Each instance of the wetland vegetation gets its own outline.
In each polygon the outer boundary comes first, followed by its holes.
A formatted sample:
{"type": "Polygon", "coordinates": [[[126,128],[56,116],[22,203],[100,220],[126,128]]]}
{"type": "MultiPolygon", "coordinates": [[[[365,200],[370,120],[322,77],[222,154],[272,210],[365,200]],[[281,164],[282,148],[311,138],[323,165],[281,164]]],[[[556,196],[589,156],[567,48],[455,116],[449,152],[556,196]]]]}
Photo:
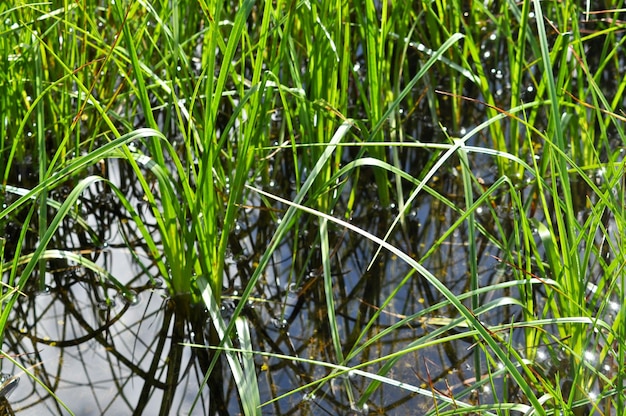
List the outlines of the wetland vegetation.
{"type": "Polygon", "coordinates": [[[623,1],[358,1],[57,0],[36,2],[18,1],[0,3],[0,268],[1,408],[7,414],[227,414],[624,415],[626,321],[623,306],[626,280],[624,172],[625,5],[623,1]]]}

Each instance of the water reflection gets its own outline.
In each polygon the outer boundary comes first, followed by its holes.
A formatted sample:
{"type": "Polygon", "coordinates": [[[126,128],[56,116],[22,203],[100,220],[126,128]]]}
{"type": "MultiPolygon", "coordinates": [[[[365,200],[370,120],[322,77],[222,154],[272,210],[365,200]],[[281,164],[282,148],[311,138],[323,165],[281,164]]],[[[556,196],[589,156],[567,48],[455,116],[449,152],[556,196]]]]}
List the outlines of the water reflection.
{"type": "MultiPolygon", "coordinates": [[[[210,349],[188,347],[184,344],[217,345],[217,340],[203,305],[192,305],[187,296],[170,297],[124,212],[104,196],[106,189],[93,189],[81,203],[89,214],[85,217],[99,233],[78,235],[71,221],[61,229],[53,246],[78,251],[107,270],[129,289],[123,296],[117,286],[68,261],[49,261],[42,291],[36,274],[16,305],[2,346],[47,387],[35,384],[30,376],[4,380],[0,390],[10,393],[12,411],[27,414],[67,414],[64,403],[76,414],[235,414],[240,411],[236,388],[226,363],[220,361],[205,384],[205,377],[212,357],[210,349]],[[128,241],[137,241],[130,252],[125,246],[128,241]]],[[[474,338],[457,336],[437,345],[419,348],[418,341],[463,334],[463,326],[447,331],[445,327],[459,312],[449,304],[425,315],[415,315],[446,299],[395,255],[377,251],[376,245],[334,225],[329,225],[332,292],[342,350],[335,349],[328,314],[317,219],[303,216],[297,229],[282,242],[243,312],[250,323],[254,350],[297,358],[339,363],[355,349],[361,349],[346,365],[369,363],[360,370],[378,372],[387,364],[376,360],[410,346],[415,349],[397,359],[387,376],[430,391],[476,403],[489,403],[496,396],[524,402],[524,398],[503,372],[493,376],[503,384],[488,385],[481,367],[475,367],[475,351],[479,350],[481,363],[489,359],[474,338]]],[[[426,194],[418,196],[403,222],[389,235],[389,242],[414,257],[459,296],[469,291],[468,229],[462,224],[442,241],[442,235],[452,227],[459,214],[426,194]]],[[[366,393],[371,381],[353,373],[274,401],[263,409],[266,414],[363,414],[367,411],[388,414],[425,413],[433,404],[429,397],[385,384],[362,405],[359,399],[366,393]]],[[[274,215],[285,207],[277,206],[272,209],[244,208],[230,241],[222,309],[224,320],[228,320],[277,226],[274,215]]],[[[327,376],[333,371],[314,362],[258,355],[255,360],[263,403],[327,376]]],[[[375,235],[385,235],[398,212],[397,206],[381,207],[376,204],[376,188],[367,184],[372,177],[364,170],[360,183],[349,184],[357,190],[359,200],[375,202],[356,205],[350,221],[375,235]]],[[[514,279],[516,272],[492,241],[478,233],[478,273],[482,287],[514,279]]],[[[496,195],[498,204],[477,214],[478,225],[506,242],[516,215],[505,195],[496,195]],[[494,214],[502,227],[494,227],[494,214]]],[[[544,346],[536,351],[534,370],[543,377],[564,379],[571,366],[571,353],[544,346]]],[[[435,190],[462,207],[461,188],[451,166],[433,185],[435,190]]],[[[508,306],[479,316],[487,326],[522,320],[520,307],[508,306]]],[[[583,358],[591,367],[614,371],[614,356],[601,360],[591,348],[583,358]]],[[[481,305],[505,296],[520,297],[514,287],[481,294],[481,305]]],[[[497,335],[515,345],[524,345],[524,332],[511,329],[497,335]]],[[[133,177],[121,166],[107,168],[113,178],[133,177]]],[[[5,359],[1,370],[8,374],[22,374],[5,359]]],[[[138,192],[129,181],[127,194],[138,192]]],[[[540,286],[534,296],[546,296],[540,286]]],[[[348,204],[340,198],[337,210],[348,204]]],[[[608,302],[607,312],[615,314],[608,302]]]]}
{"type": "MultiPolygon", "coordinates": [[[[203,305],[193,305],[187,296],[170,297],[128,216],[104,187],[93,187],[81,199],[81,209],[94,232],[86,232],[69,218],[50,246],[82,253],[124,283],[127,290],[122,294],[118,287],[69,261],[48,261],[43,289],[36,274],[16,305],[2,346],[42,382],[45,388],[26,376],[5,386],[14,390],[10,398],[14,412],[66,414],[65,403],[75,414],[235,414],[240,411],[236,388],[226,363],[221,361],[204,383],[212,357],[210,349],[192,348],[184,344],[216,345],[218,341],[203,305]]],[[[318,219],[302,215],[295,230],[284,239],[243,311],[251,323],[253,350],[297,358],[293,359],[258,355],[255,359],[263,403],[327,376],[333,371],[308,360],[337,363],[359,350],[345,365],[367,364],[361,370],[377,373],[389,363],[378,359],[409,347],[414,349],[393,362],[389,378],[475,403],[489,403],[496,396],[524,402],[524,398],[503,372],[493,377],[503,380],[502,387],[489,386],[475,359],[478,349],[482,364],[489,358],[474,338],[464,337],[462,326],[447,331],[446,325],[460,315],[450,304],[422,316],[418,314],[446,299],[398,257],[382,251],[374,244],[335,225],[329,225],[331,276],[323,275],[318,219]],[[341,350],[335,348],[327,307],[328,286],[323,279],[330,278],[341,350]],[[449,337],[438,345],[419,347],[419,341],[449,337]]],[[[476,261],[482,287],[512,280],[521,272],[508,263],[492,240],[508,241],[517,217],[506,194],[494,194],[495,207],[487,204],[475,214],[478,225],[486,232],[477,234],[477,259],[469,259],[467,224],[462,224],[449,234],[460,213],[425,193],[416,198],[400,225],[391,232],[387,241],[415,258],[460,297],[470,289],[469,260],[476,261]]],[[[388,414],[425,413],[433,404],[429,397],[385,384],[364,403],[359,402],[372,382],[358,375],[347,375],[272,402],[263,409],[267,414],[361,414],[367,411],[388,414]]],[[[224,282],[223,318],[228,321],[278,224],[276,219],[286,207],[262,208],[260,201],[250,201],[231,236],[224,282]]],[[[402,204],[380,207],[371,172],[364,168],[357,183],[347,184],[336,205],[337,216],[348,204],[348,195],[353,189],[361,203],[354,206],[350,222],[375,235],[386,235],[402,204]]],[[[571,353],[542,347],[536,354],[535,371],[545,377],[563,377],[570,369],[571,353]]],[[[462,187],[453,163],[441,169],[431,188],[459,207],[464,205],[462,187]]],[[[105,171],[124,188],[133,204],[142,205],[141,192],[128,169],[122,162],[110,162],[105,171]]],[[[292,198],[294,191],[287,160],[276,154],[273,190],[292,198]]],[[[510,305],[479,316],[487,326],[522,320],[520,308],[510,305]]],[[[516,287],[493,290],[480,296],[480,304],[508,296],[519,298],[516,287]]],[[[512,329],[498,335],[514,345],[524,345],[524,332],[512,329]]],[[[406,169],[419,175],[418,165],[423,155],[406,153],[406,169]]],[[[596,355],[585,358],[590,366],[611,365],[612,356],[600,363],[596,355]]],[[[20,371],[5,361],[1,371],[19,375],[20,371]]],[[[413,191],[414,185],[402,183],[406,195],[413,191]]],[[[539,286],[533,296],[544,297],[546,292],[539,286]]],[[[27,243],[36,244],[36,236],[28,234],[27,243]]],[[[53,195],[58,199],[63,198],[63,188],[53,195]]],[[[346,148],[344,157],[349,160],[352,151],[346,148]]],[[[12,226],[19,230],[19,217],[12,226]]]]}
{"type": "Polygon", "coordinates": [[[17,387],[20,380],[19,376],[13,376],[12,374],[2,373],[0,375],[0,400],[7,402],[5,406],[8,410],[8,398],[11,394],[17,387]]]}
{"type": "MultiPolygon", "coordinates": [[[[80,234],[69,220],[50,246],[79,251],[124,283],[132,297],[122,296],[116,286],[69,262],[50,261],[47,268],[45,292],[41,292],[36,274],[17,304],[5,337],[4,350],[19,355],[18,361],[27,368],[56,396],[26,376],[10,398],[14,411],[66,414],[62,402],[76,414],[236,414],[239,410],[238,397],[227,365],[220,361],[205,386],[204,379],[212,356],[210,350],[188,347],[183,344],[216,345],[217,340],[202,305],[192,305],[186,296],[170,297],[123,209],[116,205],[105,188],[94,188],[80,201],[86,220],[97,232],[93,235],[80,234]],[[132,253],[125,246],[132,241],[132,253]]],[[[378,247],[366,240],[330,224],[332,281],[337,327],[343,346],[339,353],[332,345],[332,329],[329,324],[317,219],[303,216],[299,228],[282,242],[243,313],[251,323],[254,350],[328,362],[338,362],[354,348],[363,349],[349,365],[374,361],[361,370],[376,372],[384,365],[373,360],[393,353],[439,330],[443,324],[433,318],[454,318],[458,312],[452,307],[441,308],[432,319],[406,320],[411,316],[445,299],[397,257],[381,252],[370,266],[378,247]],[[403,319],[407,321],[395,331],[387,330],[403,319]],[[389,302],[382,311],[379,306],[389,298],[389,302]],[[364,333],[365,324],[374,322],[364,333]]],[[[418,197],[404,223],[390,234],[389,242],[415,257],[458,294],[468,291],[466,229],[460,226],[435,252],[428,251],[456,219],[452,211],[426,195],[418,197]]],[[[279,414],[310,413],[351,414],[425,411],[433,402],[422,396],[385,385],[362,406],[357,403],[371,382],[359,376],[347,376],[276,401],[264,408],[264,413],[279,414]]],[[[462,338],[406,354],[395,363],[392,378],[429,389],[460,391],[466,387],[476,372],[466,364],[473,353],[471,342],[462,338]]],[[[275,214],[286,207],[276,206],[273,210],[245,208],[231,237],[225,280],[223,316],[227,320],[276,228],[275,214]]],[[[330,374],[330,370],[313,363],[258,355],[255,359],[263,403],[330,374]]],[[[375,235],[385,235],[399,208],[379,206],[374,203],[356,205],[350,221],[375,235]]],[[[506,278],[500,263],[490,256],[500,253],[481,237],[478,262],[485,285],[506,278]]],[[[126,187],[130,200],[141,205],[141,194],[123,162],[105,167],[110,177],[126,187]]],[[[372,175],[364,169],[359,183],[352,184],[361,201],[376,201],[376,188],[368,185],[372,175]]],[[[460,196],[456,175],[443,172],[438,182],[449,199],[460,196]]],[[[281,167],[275,183],[290,183],[289,169],[281,167]]],[[[509,317],[484,315],[485,322],[498,323],[509,317]]],[[[338,211],[348,201],[339,200],[338,211]]],[[[4,366],[2,371],[18,373],[4,366]]],[[[288,184],[282,192],[293,190],[288,184]]]]}
{"type": "MultiPolygon", "coordinates": [[[[15,308],[2,346],[46,387],[35,383],[31,377],[11,378],[22,371],[3,359],[2,370],[7,376],[0,380],[0,403],[6,407],[9,393],[13,412],[28,414],[67,414],[64,403],[76,414],[236,414],[240,411],[236,388],[226,363],[221,360],[205,382],[212,355],[210,349],[192,348],[184,344],[217,345],[217,340],[203,305],[193,305],[187,296],[170,297],[131,219],[107,187],[97,184],[82,196],[79,210],[90,227],[89,233],[68,218],[50,246],[78,252],[108,270],[128,288],[122,296],[118,287],[68,261],[49,261],[41,288],[36,273],[15,308]]],[[[430,391],[476,403],[489,403],[495,396],[521,402],[525,399],[503,372],[494,375],[497,387],[488,385],[480,365],[490,358],[474,338],[463,336],[463,326],[448,331],[445,326],[460,315],[450,304],[424,315],[416,315],[446,299],[396,256],[382,252],[370,241],[331,224],[329,228],[331,276],[323,276],[318,219],[302,215],[295,230],[283,240],[243,312],[251,323],[253,350],[297,358],[301,360],[259,355],[255,359],[263,403],[327,376],[333,371],[308,360],[338,363],[355,350],[360,350],[346,365],[368,364],[360,369],[376,373],[387,364],[377,360],[408,347],[415,348],[398,359],[386,376],[430,391]],[[328,319],[327,287],[331,285],[341,350],[333,345],[333,330],[328,319]],[[447,338],[437,345],[419,348],[418,341],[447,338]]],[[[508,242],[518,215],[504,191],[475,213],[478,225],[486,232],[476,234],[478,253],[475,259],[469,258],[467,225],[462,224],[443,239],[459,218],[459,212],[425,193],[416,198],[398,227],[391,232],[387,241],[416,259],[459,297],[470,290],[469,263],[476,261],[481,288],[526,276],[507,262],[494,240],[508,242]]],[[[353,373],[271,402],[262,410],[267,414],[423,414],[434,402],[427,396],[385,384],[364,404],[359,403],[372,381],[353,373]]],[[[263,207],[261,201],[251,200],[242,210],[232,235],[225,270],[223,316],[228,321],[261,256],[276,230],[286,206],[263,207]]],[[[375,235],[384,236],[403,205],[397,201],[388,206],[380,206],[372,169],[363,168],[356,183],[347,182],[334,210],[337,216],[350,216],[350,222],[375,235]],[[359,202],[351,207],[348,195],[352,191],[359,202]]],[[[147,224],[155,224],[133,171],[121,161],[105,161],[94,169],[122,187],[133,205],[138,206],[147,224]]],[[[571,352],[541,345],[536,352],[533,369],[541,377],[565,379],[571,368],[571,352]]],[[[295,161],[276,150],[266,188],[287,198],[295,196],[295,161]]],[[[458,207],[465,206],[456,160],[451,160],[428,185],[458,207]]],[[[439,151],[408,148],[393,149],[403,171],[418,179],[439,151]]],[[[444,141],[433,120],[414,117],[406,120],[406,135],[444,141]]],[[[510,305],[479,316],[487,326],[522,320],[520,308],[510,305]]],[[[496,180],[491,158],[484,155],[471,155],[481,187],[496,180]]],[[[483,110],[464,112],[459,119],[441,125],[457,125],[460,133],[484,118],[483,110]]],[[[603,362],[594,350],[579,358],[609,374],[617,367],[609,355],[603,362]]],[[[480,296],[480,304],[508,296],[519,298],[516,287],[494,290],[480,296]]],[[[17,216],[4,228],[10,242],[18,239],[24,219],[17,216]]],[[[497,336],[515,345],[525,345],[524,332],[512,329],[497,336]]],[[[25,184],[36,179],[28,165],[19,168],[16,181],[25,184]]],[[[391,179],[393,187],[408,195],[415,189],[415,184],[391,179]]],[[[71,183],[50,193],[61,202],[72,188],[71,183]]],[[[503,70],[493,67],[494,90],[510,88],[499,84],[503,70]]],[[[24,244],[28,249],[37,246],[37,235],[28,231],[24,244]]],[[[358,150],[345,148],[342,163],[353,160],[358,150]]],[[[471,144],[490,146],[488,137],[476,136],[471,144]]],[[[530,295],[543,299],[547,292],[539,285],[530,295]]],[[[609,302],[608,312],[616,315],[620,302],[609,302]]],[[[11,258],[15,244],[7,244],[6,258],[11,258]]],[[[285,122],[277,111],[273,123],[285,122]]],[[[545,326],[546,330],[558,333],[555,327],[545,326]]]]}

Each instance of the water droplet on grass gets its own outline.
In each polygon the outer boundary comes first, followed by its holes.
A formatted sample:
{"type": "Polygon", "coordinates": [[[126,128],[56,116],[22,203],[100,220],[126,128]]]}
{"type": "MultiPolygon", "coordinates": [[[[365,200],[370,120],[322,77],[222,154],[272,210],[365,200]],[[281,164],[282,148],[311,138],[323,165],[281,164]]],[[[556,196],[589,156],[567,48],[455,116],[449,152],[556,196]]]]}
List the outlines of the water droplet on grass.
{"type": "MultiPolygon", "coordinates": [[[[133,290],[129,290],[125,292],[120,292],[116,295],[116,299],[119,299],[121,303],[127,305],[132,306],[136,306],[140,301],[140,296],[133,290]]],[[[112,306],[116,305],[114,301],[112,306]]]]}
{"type": "Polygon", "coordinates": [[[51,291],[51,287],[49,285],[45,285],[43,289],[39,291],[36,292],[36,296],[45,296],[50,295],[51,291]]]}

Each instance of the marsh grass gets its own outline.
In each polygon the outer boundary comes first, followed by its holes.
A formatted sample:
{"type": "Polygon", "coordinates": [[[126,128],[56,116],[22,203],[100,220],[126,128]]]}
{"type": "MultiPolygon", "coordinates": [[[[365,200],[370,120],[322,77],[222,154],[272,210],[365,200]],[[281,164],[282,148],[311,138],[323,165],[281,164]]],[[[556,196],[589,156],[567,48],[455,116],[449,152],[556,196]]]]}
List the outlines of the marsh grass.
{"type": "Polygon", "coordinates": [[[13,309],[33,276],[44,278],[50,259],[70,261],[89,269],[130,298],[125,282],[86,257],[56,245],[55,236],[68,218],[76,222],[95,248],[106,245],[95,226],[81,219],[80,195],[101,185],[113,192],[142,242],[128,248],[150,277],[164,279],[170,297],[184,296],[179,316],[189,313],[188,306],[204,302],[213,329],[204,346],[212,350],[204,382],[213,384],[224,356],[245,414],[260,414],[262,407],[305,393],[308,399],[332,390],[338,381],[350,409],[362,412],[379,402],[376,394],[384,389],[404,390],[428,403],[427,414],[583,413],[585,408],[600,414],[623,413],[624,314],[624,183],[622,95],[625,86],[618,7],[589,15],[586,2],[472,2],[471,10],[449,2],[354,2],[237,2],[187,2],[41,3],[0,6],[2,66],[0,161],[2,180],[0,227],[16,221],[22,228],[2,266],[4,280],[0,329],[5,330],[13,309]],[[285,241],[292,242],[286,284],[298,288],[310,284],[305,269],[320,269],[319,301],[325,308],[323,333],[330,345],[323,360],[263,350],[254,338],[248,309],[285,241]],[[368,271],[383,286],[388,279],[377,265],[387,254],[399,259],[408,269],[392,288],[379,289],[370,308],[360,307],[354,322],[343,318],[347,284],[337,277],[346,245],[334,240],[339,230],[371,245],[368,271]],[[252,272],[240,274],[238,303],[227,317],[222,308],[227,263],[238,223],[251,207],[276,223],[263,253],[255,253],[252,272]],[[397,379],[394,372],[413,355],[466,342],[472,375],[458,389],[446,391],[442,381],[397,379]],[[327,372],[290,390],[261,397],[258,364],[263,357],[304,363],[327,372]],[[429,205],[431,216],[447,216],[447,228],[435,231],[423,250],[405,247],[396,235],[422,235],[409,218],[418,201],[429,205]],[[436,294],[431,303],[406,311],[383,330],[378,323],[410,290],[416,280],[436,294]],[[97,168],[103,160],[128,165],[138,186],[134,195],[97,168]],[[379,210],[378,228],[349,220],[366,206],[361,189],[372,185],[379,210]],[[433,270],[451,247],[462,254],[462,289],[444,277],[456,267],[433,270]],[[394,350],[371,354],[379,345],[412,326],[429,327],[394,350]],[[507,278],[484,280],[485,248],[507,278]],[[423,166],[414,166],[402,159],[415,152],[427,155],[423,166]],[[430,119],[419,131],[408,128],[424,114],[430,119]],[[54,190],[70,188],[63,201],[53,199],[54,190]],[[31,233],[37,244],[25,245],[31,233]]]}

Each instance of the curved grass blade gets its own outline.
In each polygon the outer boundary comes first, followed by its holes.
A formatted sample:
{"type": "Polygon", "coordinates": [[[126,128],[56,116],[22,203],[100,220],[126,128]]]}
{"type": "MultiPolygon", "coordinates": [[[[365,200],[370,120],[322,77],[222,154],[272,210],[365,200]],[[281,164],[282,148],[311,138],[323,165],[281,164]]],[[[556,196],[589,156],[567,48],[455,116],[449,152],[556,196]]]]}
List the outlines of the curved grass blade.
{"type": "Polygon", "coordinates": [[[307,213],[329,220],[362,236],[381,246],[397,256],[418,272],[422,276],[440,293],[447,298],[450,302],[477,332],[480,340],[484,341],[509,371],[511,376],[522,390],[539,415],[545,415],[546,413],[530,385],[519,370],[516,364],[510,359],[509,354],[513,355],[522,364],[521,369],[530,380],[535,380],[534,374],[523,362],[522,358],[514,351],[507,351],[503,350],[493,335],[476,317],[470,310],[465,307],[451,291],[435,276],[403,251],[370,233],[345,221],[336,218],[332,216],[312,209],[298,203],[281,198],[259,189],[251,188],[261,195],[275,200],[307,213]]]}

